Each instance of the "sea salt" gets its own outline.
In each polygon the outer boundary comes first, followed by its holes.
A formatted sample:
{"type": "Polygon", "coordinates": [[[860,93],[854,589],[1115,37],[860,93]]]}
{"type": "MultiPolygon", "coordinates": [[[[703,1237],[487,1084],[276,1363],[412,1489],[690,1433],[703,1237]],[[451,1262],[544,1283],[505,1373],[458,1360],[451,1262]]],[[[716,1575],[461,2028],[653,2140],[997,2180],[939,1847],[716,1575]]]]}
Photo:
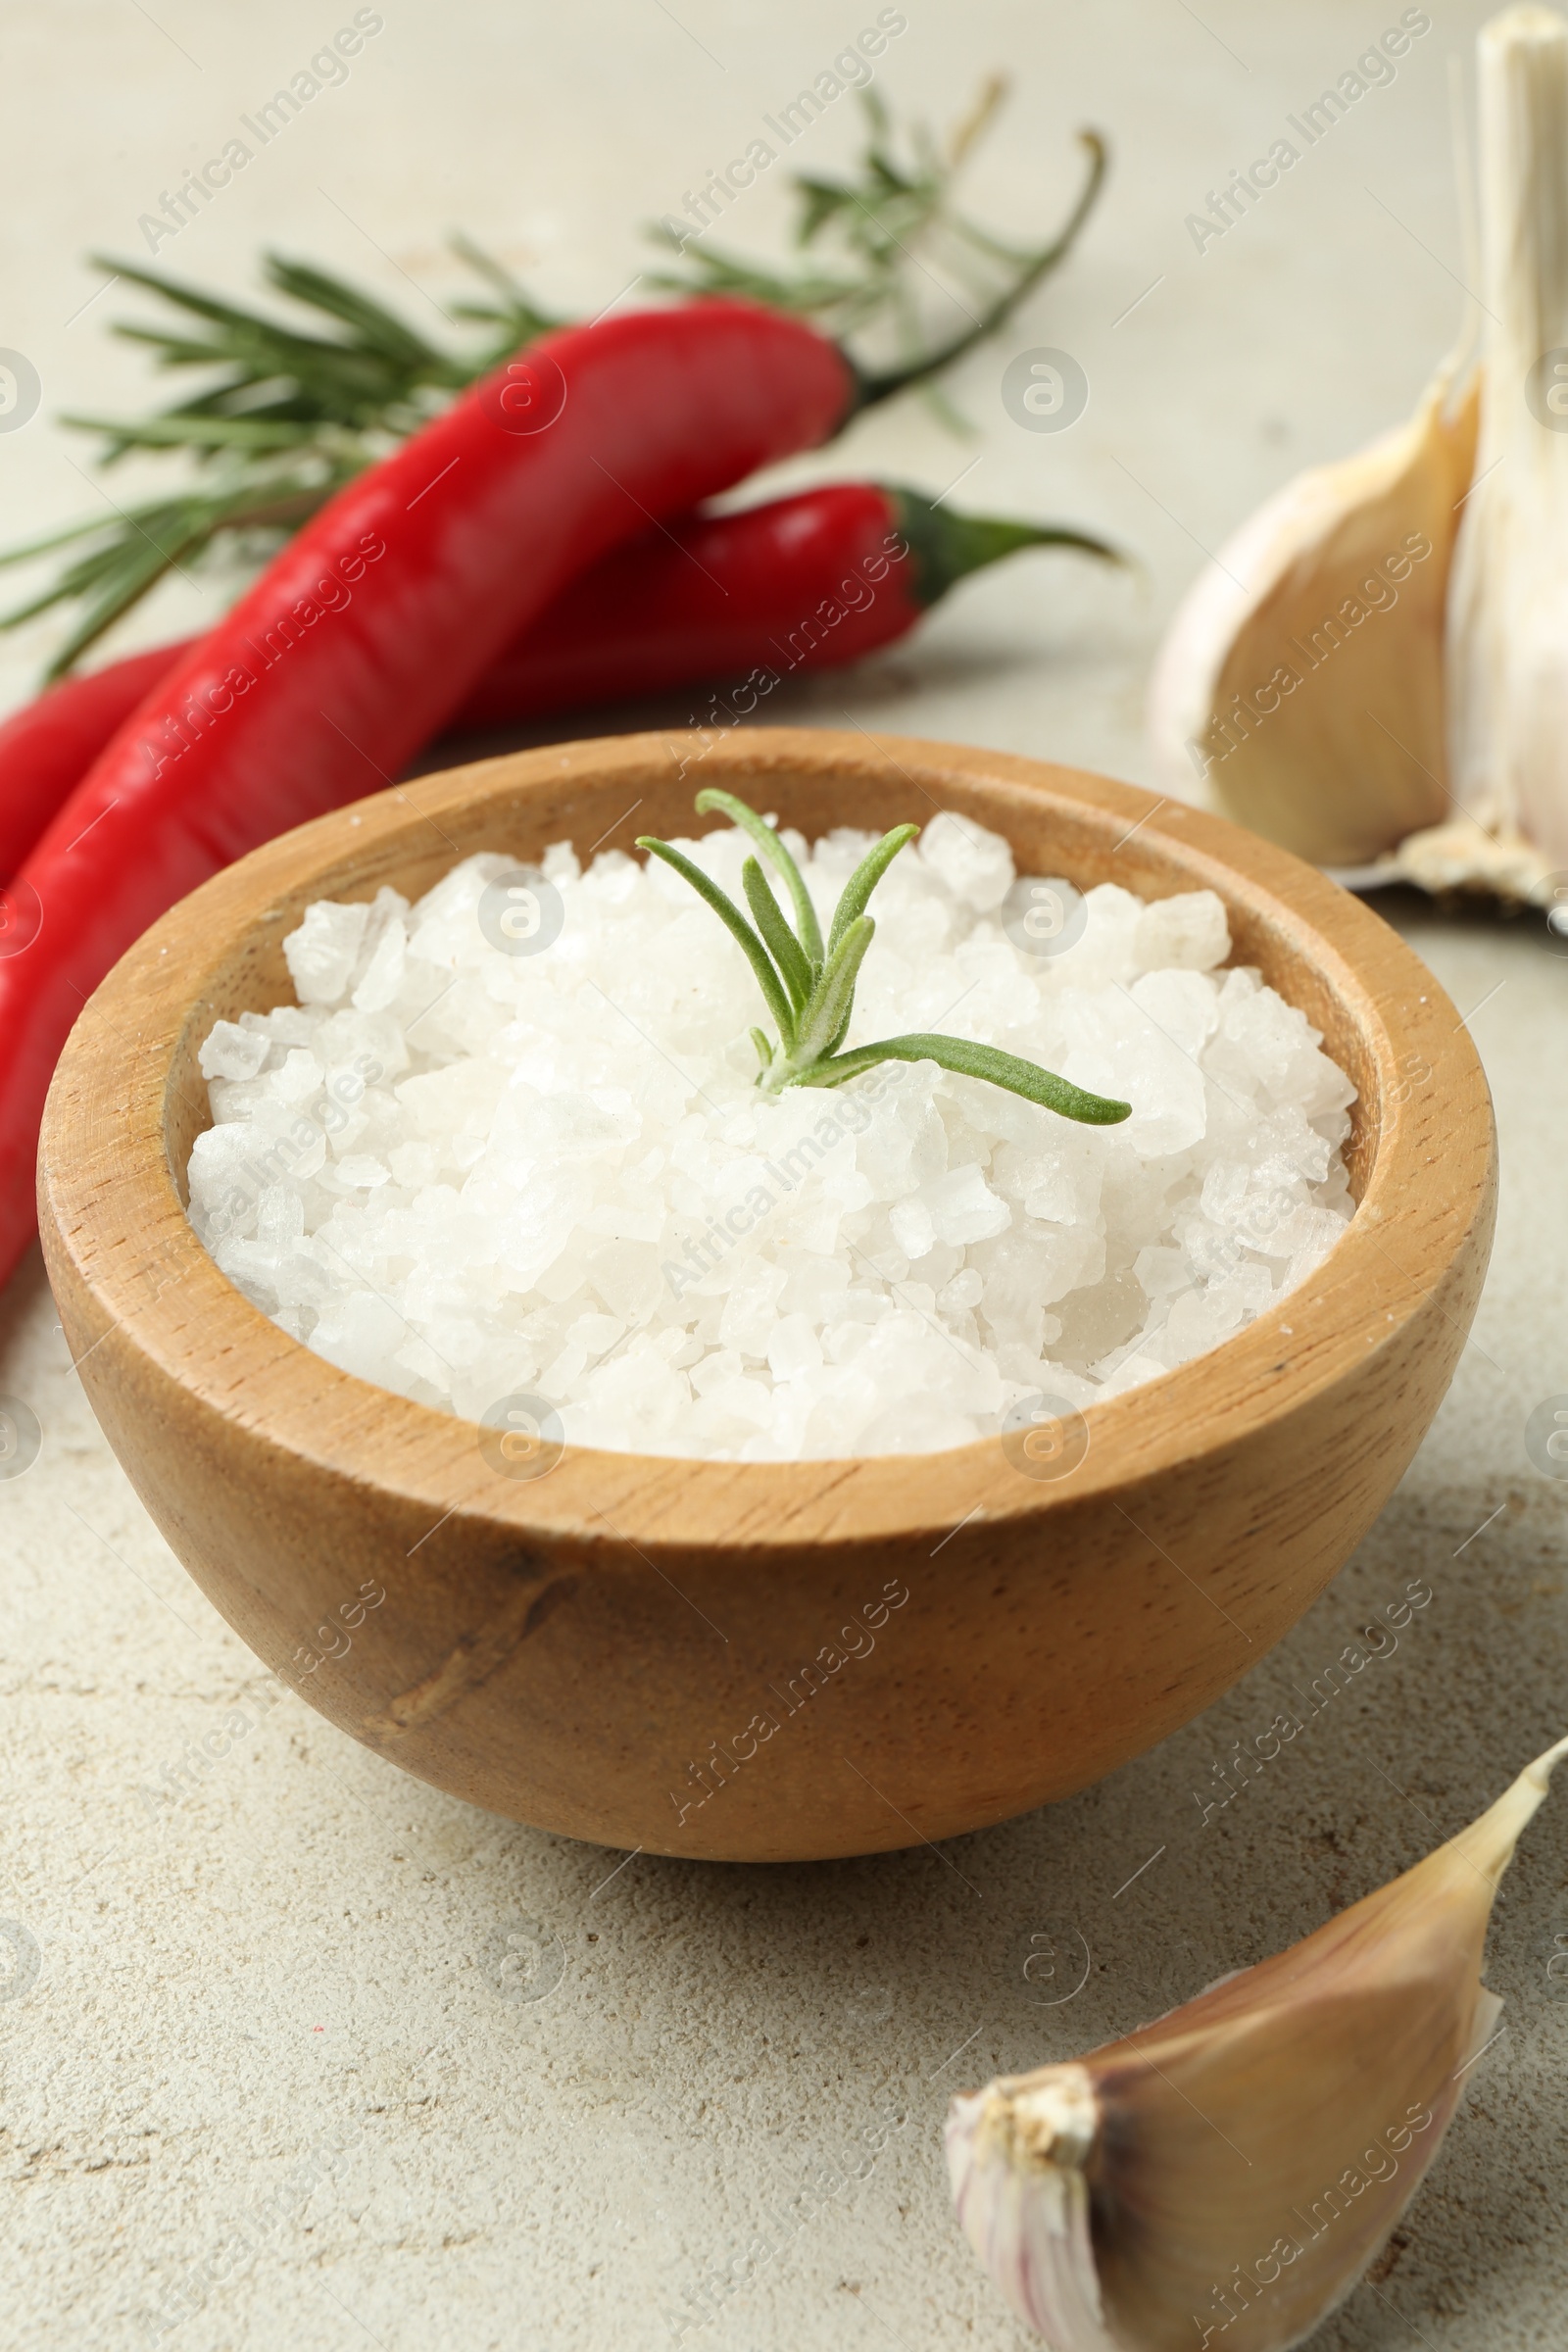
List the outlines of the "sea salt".
{"type": "MultiPolygon", "coordinates": [[[[1353,1210],[1341,1152],[1355,1091],[1304,1016],[1230,956],[1223,904],[1207,891],[1144,904],[1124,888],[1016,877],[1005,842],[945,813],[881,882],[848,1046],[920,1029],[994,1044],[1135,1106],[1121,1126],[1090,1128],[932,1063],[883,1065],[844,1089],[759,1094],[749,1027],[766,1016],[739,948],[680,878],[662,865],[603,852],[585,871],[566,842],[526,872],[499,854],[467,858],[414,906],[384,887],[369,905],[314,904],[284,947],[299,1003],[215,1025],[201,1052],[214,1119],[189,1159],[190,1218],[220,1266],[263,1311],[333,1365],[476,1422],[521,1396],[550,1408],[566,1443],[665,1454],[766,1460],[947,1448],[998,1433],[1041,1396],[1083,1410],[1213,1348],[1298,1284],[1332,1248],[1353,1210]]],[[[845,829],[808,846],[786,831],[823,920],[872,836],[845,829]]],[[[677,845],[739,900],[747,840],[727,828],[677,845]]]]}

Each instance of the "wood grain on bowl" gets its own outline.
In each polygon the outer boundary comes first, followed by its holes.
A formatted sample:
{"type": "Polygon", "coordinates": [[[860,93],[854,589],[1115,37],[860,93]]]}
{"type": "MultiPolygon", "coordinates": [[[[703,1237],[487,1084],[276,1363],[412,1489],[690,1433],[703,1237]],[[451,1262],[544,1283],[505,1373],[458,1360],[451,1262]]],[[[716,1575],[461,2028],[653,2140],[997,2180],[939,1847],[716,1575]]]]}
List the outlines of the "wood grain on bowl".
{"type": "Polygon", "coordinates": [[[80,1015],[50,1092],[38,1171],[43,1243],[65,1331],[99,1419],[148,1508],[201,1588],[258,1655],[333,1722],[426,1781],[509,1816],[614,1846],[745,1861],[857,1854],[965,1832],[1080,1788],[1176,1730],[1260,1660],[1323,1589],[1383,1506],[1434,1415],[1463,1347],[1488,1259],[1494,1201],[1494,1142],[1488,1090],[1468,1035],[1433,976],[1374,913],[1290,855],[1216,819],[1127,786],[1024,759],[914,740],[785,728],[584,741],[420,778],[283,836],[200,888],[132,948],[80,1015]],[[1026,1476],[996,1439],[944,1453],[767,1465],[667,1459],[568,1447],[547,1477],[516,1479],[490,1465],[475,1427],[340,1373],[276,1327],[220,1275],[184,1217],[181,1171],[209,1115],[196,1054],[213,1021],[291,998],[280,943],[314,898],[368,899],[385,881],[413,897],[480,848],[536,858],[552,840],[629,848],[636,833],[691,831],[694,791],[721,784],[813,836],[843,822],[878,829],[951,808],[1006,836],[1020,870],[1121,883],[1149,899],[1209,887],[1227,904],[1236,956],[1306,1012],[1360,1091],[1348,1157],[1358,1211],[1309,1280],[1210,1354],[1090,1411],[1088,1450],[1064,1476],[1026,1476]],[[388,1596],[347,1631],[362,1583],[388,1596]]]}

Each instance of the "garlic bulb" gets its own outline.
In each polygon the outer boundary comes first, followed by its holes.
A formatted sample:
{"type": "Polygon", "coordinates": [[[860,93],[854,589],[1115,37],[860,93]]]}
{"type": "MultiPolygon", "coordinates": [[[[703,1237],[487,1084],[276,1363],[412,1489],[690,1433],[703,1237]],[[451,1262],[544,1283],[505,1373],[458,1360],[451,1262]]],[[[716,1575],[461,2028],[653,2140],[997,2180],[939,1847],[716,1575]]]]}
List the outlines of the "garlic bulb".
{"type": "Polygon", "coordinates": [[[1493,2036],[1500,2005],[1479,1979],[1494,1891],[1568,1739],[1532,1764],[1479,1820],[1406,1873],[1281,1954],[1229,1978],[1150,2027],[1071,2062],[1005,2079],[953,2101],[947,2132],[949,2171],[961,2227],[1014,2311],[1063,2352],[1189,2352],[1223,2334],[1229,2352],[1278,2352],[1300,2341],[1354,2285],[1429,2168],[1463,2091],[1468,2068],[1493,2036]]]}
{"type": "Polygon", "coordinates": [[[1457,354],[1441,368],[1410,421],[1352,458],[1300,475],[1244,525],[1189,593],[1156,659],[1149,722],[1159,772],[1173,792],[1190,793],[1195,769],[1224,811],[1329,868],[1373,869],[1434,889],[1472,886],[1544,902],[1552,869],[1568,866],[1568,22],[1551,10],[1522,5],[1494,20],[1480,35],[1481,350],[1474,366],[1457,354]]]}

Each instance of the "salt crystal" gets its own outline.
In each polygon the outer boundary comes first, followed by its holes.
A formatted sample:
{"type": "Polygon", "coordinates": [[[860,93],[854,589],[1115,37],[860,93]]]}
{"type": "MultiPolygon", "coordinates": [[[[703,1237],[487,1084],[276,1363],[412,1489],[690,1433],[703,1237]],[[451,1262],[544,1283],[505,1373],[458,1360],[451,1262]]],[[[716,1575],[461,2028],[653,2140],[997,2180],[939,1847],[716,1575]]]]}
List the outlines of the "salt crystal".
{"type": "Polygon", "coordinates": [[[776,1381],[787,1381],[807,1371],[819,1369],[823,1360],[820,1341],[815,1330],[804,1314],[796,1313],[775,1320],[767,1348],[767,1362],[776,1381]]]}
{"type": "Polygon", "coordinates": [[[268,1059],[270,1045],[269,1038],[224,1020],[220,1020],[211,1031],[200,1052],[199,1064],[203,1077],[247,1080],[259,1074],[268,1059]]]}
{"type": "MultiPolygon", "coordinates": [[[[1304,1280],[1343,1232],[1353,1205],[1341,1153],[1354,1091],[1304,1017],[1229,956],[1224,905],[1207,891],[1146,904],[1116,883],[1091,887],[1044,955],[1014,917],[1036,883],[1016,876],[1006,844],[966,816],[941,815],[885,877],[848,1045],[925,1027],[998,1046],[1135,1105],[1121,1126],[1089,1128],[930,1062],[882,1065],[845,1089],[759,1096],[747,1026],[764,1016],[740,950],[669,869],[605,851],[584,869],[568,842],[550,846],[536,869],[564,910],[549,952],[509,956],[480,929],[484,891],[516,860],[498,851],[464,859],[414,906],[384,887],[370,905],[313,904],[283,948],[299,1003],[215,1023],[200,1051],[215,1120],[190,1152],[190,1219],[225,1273],[285,1329],[342,1370],[471,1419],[516,1393],[545,1397],[572,1445],[756,1461],[939,1449],[996,1436],[1010,1405],[1045,1391],[1086,1410],[1220,1344],[1304,1280]]],[[[823,920],[873,836],[841,827],[814,847],[786,832],[823,920]]],[[[751,843],[722,827],[679,845],[734,896],[751,843]]]]}
{"type": "Polygon", "coordinates": [[[1134,945],[1136,957],[1145,972],[1181,969],[1203,973],[1223,963],[1232,950],[1224,905],[1214,892],[1201,891],[1175,895],[1145,906],[1136,926],[1134,945]]]}
{"type": "Polygon", "coordinates": [[[937,1240],[936,1224],[931,1205],[917,1193],[893,1203],[889,1213],[889,1224],[893,1238],[907,1261],[919,1261],[930,1251],[937,1240]]]}
{"type": "Polygon", "coordinates": [[[385,1164],[371,1154],[345,1154],[336,1161],[336,1175],[343,1185],[352,1189],[372,1189],[391,1181],[391,1172],[385,1164]]]}
{"type": "Polygon", "coordinates": [[[273,1090],[278,1101],[296,1106],[308,1102],[322,1085],[323,1072],[314,1054],[306,1048],[293,1048],[284,1056],[282,1067],[274,1075],[273,1090]]]}
{"type": "Polygon", "coordinates": [[[368,906],[322,902],[310,905],[300,927],[284,938],[283,955],[301,1005],[335,1004],[345,992],[358,957],[369,913],[368,906]]]}
{"type": "Polygon", "coordinates": [[[367,963],[364,974],[353,987],[352,1002],[357,1010],[368,1011],[379,1010],[392,1004],[398,993],[407,960],[408,941],[403,925],[389,923],[383,929],[367,963]]]}
{"type": "Polygon", "coordinates": [[[963,1246],[991,1239],[1007,1229],[1012,1220],[1008,1206],[987,1185],[982,1169],[973,1163],[954,1170],[924,1187],[920,1198],[932,1216],[936,1239],[963,1246]]]}
{"type": "Polygon", "coordinates": [[[979,913],[991,912],[1005,898],[1014,878],[1013,862],[1005,842],[971,821],[945,810],[924,827],[916,847],[920,863],[958,899],[979,913]]]}

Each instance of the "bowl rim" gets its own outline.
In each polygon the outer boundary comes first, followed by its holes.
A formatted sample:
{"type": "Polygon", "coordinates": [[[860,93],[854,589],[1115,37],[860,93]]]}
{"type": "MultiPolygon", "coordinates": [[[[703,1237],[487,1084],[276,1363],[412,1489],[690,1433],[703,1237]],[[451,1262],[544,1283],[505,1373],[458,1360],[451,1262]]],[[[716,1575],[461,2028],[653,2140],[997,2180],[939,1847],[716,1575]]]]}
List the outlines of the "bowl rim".
{"type": "Polygon", "coordinates": [[[1392,928],[1314,867],[1222,818],[1138,787],[1019,756],[915,738],[793,726],[587,738],[424,774],[297,827],[224,868],[165,914],[123,956],[79,1014],[50,1087],[39,1152],[39,1216],[52,1275],[62,1259],[91,1299],[108,1380],[137,1356],[254,1440],[448,1517],[472,1515],[543,1538],[637,1547],[796,1553],[805,1545],[946,1539],[976,1516],[1007,1522],[1099,1502],[1265,1435],[1329,1394],[1428,1307],[1489,1208],[1495,1160],[1490,1099],[1475,1048],[1440,983],[1392,928]],[[930,801],[944,782],[1069,814],[1140,835],[1187,877],[1177,887],[1216,889],[1231,910],[1247,907],[1312,965],[1363,1036],[1377,1100],[1358,1105],[1373,1140],[1364,1190],[1351,1222],[1313,1274],[1248,1326],[1171,1371],[1091,1408],[1089,1450],[1069,1476],[1047,1482],[1020,1476],[993,1437],[943,1451],[745,1462],[569,1446],[549,1477],[518,1481],[487,1466],[469,1422],[339,1370],[276,1326],[222,1274],[190,1225],[164,1140],[173,1061],[202,1013],[206,986],[267,922],[294,921],[322,877],[351,857],[392,866],[442,817],[564,784],[625,788],[692,760],[695,738],[706,781],[750,790],[792,775],[887,786],[889,762],[930,801]],[[1441,1141],[1469,1130],[1469,1149],[1439,1152],[1408,1072],[1447,1092],[1441,1141]]]}

